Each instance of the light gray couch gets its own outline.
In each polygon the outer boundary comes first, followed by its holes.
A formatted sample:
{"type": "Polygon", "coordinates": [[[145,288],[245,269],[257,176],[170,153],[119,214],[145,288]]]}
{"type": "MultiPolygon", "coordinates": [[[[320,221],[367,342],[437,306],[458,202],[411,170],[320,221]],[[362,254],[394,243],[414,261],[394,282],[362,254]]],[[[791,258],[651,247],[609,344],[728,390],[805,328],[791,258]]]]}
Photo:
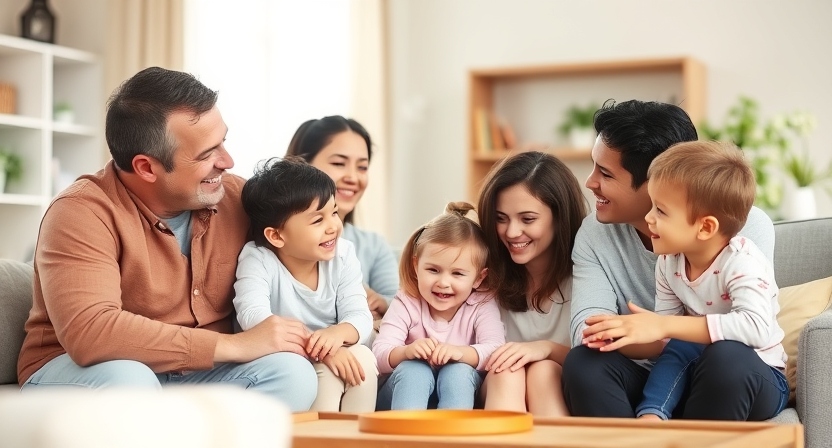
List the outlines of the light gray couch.
{"type": "MultiPolygon", "coordinates": [[[[797,406],[785,410],[773,420],[777,422],[802,422],[805,427],[806,447],[813,448],[827,446],[832,440],[832,406],[828,402],[832,396],[832,360],[829,355],[832,348],[832,310],[828,310],[813,319],[804,327],[799,344],[797,406]]],[[[775,224],[776,240],[774,263],[777,283],[781,288],[832,276],[832,217],[812,220],[789,222],[779,222],[775,224]]],[[[0,383],[13,387],[16,383],[16,362],[24,334],[23,326],[31,306],[33,268],[27,264],[9,260],[0,260],[0,383]]]]}

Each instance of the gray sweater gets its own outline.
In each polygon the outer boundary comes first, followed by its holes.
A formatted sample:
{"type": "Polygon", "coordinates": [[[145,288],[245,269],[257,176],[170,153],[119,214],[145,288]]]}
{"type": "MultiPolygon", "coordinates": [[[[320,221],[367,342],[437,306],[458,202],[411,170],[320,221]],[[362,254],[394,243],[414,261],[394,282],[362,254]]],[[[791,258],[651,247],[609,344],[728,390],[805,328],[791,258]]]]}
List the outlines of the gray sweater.
{"type": "MultiPolygon", "coordinates": [[[[650,310],[654,309],[656,290],[655,271],[657,256],[643,245],[635,228],[628,224],[606,224],[598,222],[594,212],[585,218],[577,234],[572,256],[574,267],[570,327],[573,347],[581,344],[581,333],[585,326],[584,321],[592,315],[605,314],[629,314],[627,303],[631,301],[638,306],[650,310]]],[[[773,260],[774,244],[775,239],[772,221],[762,210],[753,207],[740,234],[751,239],[769,260],[773,260]]]]}

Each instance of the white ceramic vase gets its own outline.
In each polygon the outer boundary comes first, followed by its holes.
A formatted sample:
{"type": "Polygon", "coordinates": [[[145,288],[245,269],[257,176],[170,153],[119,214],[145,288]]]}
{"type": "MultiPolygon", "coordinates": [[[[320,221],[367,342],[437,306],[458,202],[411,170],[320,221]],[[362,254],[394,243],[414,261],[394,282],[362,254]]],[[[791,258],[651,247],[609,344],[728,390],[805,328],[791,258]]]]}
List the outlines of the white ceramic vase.
{"type": "Polygon", "coordinates": [[[800,187],[792,191],[790,195],[786,199],[784,214],[786,219],[791,220],[800,220],[809,219],[817,217],[817,209],[814,191],[811,186],[806,187],[800,187]]]}

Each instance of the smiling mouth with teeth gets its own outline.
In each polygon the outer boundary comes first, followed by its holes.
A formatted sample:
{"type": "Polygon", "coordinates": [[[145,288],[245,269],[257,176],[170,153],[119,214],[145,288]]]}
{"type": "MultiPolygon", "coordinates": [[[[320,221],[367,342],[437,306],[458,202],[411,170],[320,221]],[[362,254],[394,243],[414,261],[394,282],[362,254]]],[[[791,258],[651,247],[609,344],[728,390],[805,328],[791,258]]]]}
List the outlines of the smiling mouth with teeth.
{"type": "Polygon", "coordinates": [[[322,247],[327,248],[327,249],[332,247],[335,243],[335,241],[334,239],[320,244],[322,247]]]}
{"type": "Polygon", "coordinates": [[[201,181],[204,183],[213,184],[219,183],[221,181],[222,177],[221,175],[214,178],[201,181]]]}
{"type": "Polygon", "coordinates": [[[453,294],[451,294],[439,293],[435,292],[434,295],[442,299],[447,299],[453,297],[453,294]]]}

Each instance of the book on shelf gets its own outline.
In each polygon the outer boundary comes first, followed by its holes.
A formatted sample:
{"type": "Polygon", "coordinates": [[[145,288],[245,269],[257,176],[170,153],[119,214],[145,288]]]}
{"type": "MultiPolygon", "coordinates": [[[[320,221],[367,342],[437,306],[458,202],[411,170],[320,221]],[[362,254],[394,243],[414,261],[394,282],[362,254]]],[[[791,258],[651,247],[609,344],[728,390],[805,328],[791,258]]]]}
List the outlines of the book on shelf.
{"type": "Polygon", "coordinates": [[[500,122],[496,114],[493,111],[489,113],[489,121],[492,146],[493,149],[499,151],[504,151],[506,147],[503,134],[502,133],[502,128],[500,122]]]}
{"type": "Polygon", "coordinates": [[[496,151],[503,152],[517,147],[517,139],[513,127],[505,120],[492,111],[482,108],[477,108],[474,113],[474,145],[476,150],[484,154],[490,154],[496,151]]]}
{"type": "Polygon", "coordinates": [[[474,130],[475,146],[478,151],[485,154],[493,151],[491,127],[490,124],[489,112],[483,108],[479,108],[475,110],[474,119],[474,130]]]}

